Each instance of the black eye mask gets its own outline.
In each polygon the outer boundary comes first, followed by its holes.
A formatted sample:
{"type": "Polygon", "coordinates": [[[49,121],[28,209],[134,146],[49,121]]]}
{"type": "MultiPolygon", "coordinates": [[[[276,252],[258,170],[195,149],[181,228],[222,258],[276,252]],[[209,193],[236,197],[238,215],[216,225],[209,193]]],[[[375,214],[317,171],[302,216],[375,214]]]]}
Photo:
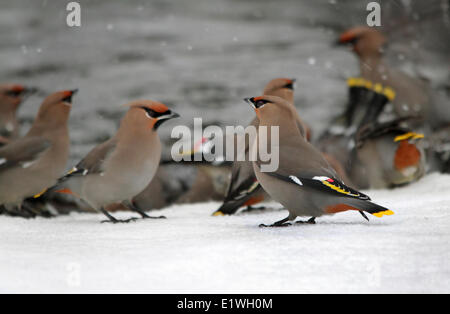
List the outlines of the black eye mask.
{"type": "Polygon", "coordinates": [[[61,100],[64,102],[72,103],[72,100],[73,94],[71,95],[66,97],[61,100]]]}
{"type": "Polygon", "coordinates": [[[251,97],[253,98],[248,98],[244,99],[246,102],[250,104],[256,109],[263,107],[266,104],[270,102],[268,100],[260,99],[256,100],[255,97],[251,97]]]}
{"type": "Polygon", "coordinates": [[[161,124],[168,120],[179,117],[179,115],[169,110],[162,112],[158,112],[149,108],[145,107],[139,107],[146,111],[146,113],[148,116],[157,120],[154,125],[153,130],[157,130],[161,124]]]}
{"type": "Polygon", "coordinates": [[[289,90],[294,90],[294,83],[293,82],[289,83],[282,87],[284,88],[291,89],[289,90]]]}
{"type": "Polygon", "coordinates": [[[257,109],[262,107],[267,103],[269,102],[265,100],[257,100],[254,104],[257,109]]]}
{"type": "Polygon", "coordinates": [[[5,94],[10,97],[19,97],[22,93],[24,91],[7,91],[5,94]]]}
{"type": "Polygon", "coordinates": [[[168,110],[164,112],[158,112],[146,107],[139,107],[141,108],[146,111],[146,112],[151,118],[155,118],[155,119],[166,115],[168,116],[172,114],[173,113],[169,110],[168,110]]]}

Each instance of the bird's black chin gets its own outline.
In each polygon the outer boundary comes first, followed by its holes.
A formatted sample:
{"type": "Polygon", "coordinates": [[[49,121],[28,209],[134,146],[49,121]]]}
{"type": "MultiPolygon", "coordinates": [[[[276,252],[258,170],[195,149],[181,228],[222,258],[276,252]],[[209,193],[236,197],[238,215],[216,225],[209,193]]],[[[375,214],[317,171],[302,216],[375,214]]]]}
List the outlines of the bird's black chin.
{"type": "Polygon", "coordinates": [[[64,102],[66,102],[70,104],[72,103],[72,99],[73,95],[69,95],[71,96],[67,96],[67,97],[61,100],[64,102]]]}
{"type": "Polygon", "coordinates": [[[165,119],[158,119],[155,123],[153,129],[156,130],[165,122],[171,119],[172,118],[169,118],[165,119]]]}
{"type": "Polygon", "coordinates": [[[162,117],[158,118],[154,125],[153,129],[156,130],[165,122],[172,119],[180,117],[180,115],[174,112],[169,111],[163,114],[162,113],[162,117]]]}
{"type": "Polygon", "coordinates": [[[155,130],[156,130],[167,120],[157,120],[154,125],[153,128],[155,130]]]}

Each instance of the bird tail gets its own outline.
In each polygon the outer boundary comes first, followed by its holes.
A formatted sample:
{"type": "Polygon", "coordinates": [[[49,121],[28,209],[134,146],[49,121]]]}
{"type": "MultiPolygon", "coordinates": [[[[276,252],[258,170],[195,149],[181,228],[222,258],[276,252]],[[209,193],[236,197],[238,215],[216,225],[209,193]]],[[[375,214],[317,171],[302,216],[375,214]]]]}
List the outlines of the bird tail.
{"type": "Polygon", "coordinates": [[[232,215],[236,213],[239,209],[241,207],[246,203],[246,199],[243,199],[239,200],[225,201],[218,210],[217,210],[211,215],[216,216],[232,215]]]}
{"type": "Polygon", "coordinates": [[[71,183],[68,179],[72,179],[71,173],[69,173],[59,179],[58,180],[56,184],[44,190],[38,194],[32,197],[35,199],[39,199],[44,198],[49,195],[53,193],[68,194],[77,196],[78,194],[79,193],[75,193],[71,183]]]}
{"type": "Polygon", "coordinates": [[[394,214],[394,212],[390,210],[389,209],[369,201],[363,201],[359,204],[358,208],[363,211],[371,214],[376,217],[380,218],[386,215],[388,216],[394,214]]]}

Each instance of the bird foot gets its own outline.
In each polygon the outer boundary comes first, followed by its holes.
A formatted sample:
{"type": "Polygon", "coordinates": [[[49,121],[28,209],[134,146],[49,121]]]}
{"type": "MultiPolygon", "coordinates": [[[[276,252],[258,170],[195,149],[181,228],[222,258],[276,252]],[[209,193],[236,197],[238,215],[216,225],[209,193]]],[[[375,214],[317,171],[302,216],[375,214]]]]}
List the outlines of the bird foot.
{"type": "Polygon", "coordinates": [[[153,216],[146,215],[141,218],[143,219],[167,219],[167,217],[163,216],[159,216],[155,217],[153,216]]]}
{"type": "Polygon", "coordinates": [[[312,218],[306,221],[297,221],[296,224],[316,224],[315,219],[315,217],[312,217],[312,218]]]}
{"type": "Polygon", "coordinates": [[[260,224],[259,226],[260,228],[271,227],[286,227],[291,226],[291,223],[284,223],[280,224],[274,224],[270,225],[260,224]]]}
{"type": "Polygon", "coordinates": [[[131,219],[121,220],[117,219],[113,220],[106,220],[100,222],[102,223],[110,223],[114,224],[121,223],[128,223],[137,221],[140,218],[129,218],[131,219]]]}

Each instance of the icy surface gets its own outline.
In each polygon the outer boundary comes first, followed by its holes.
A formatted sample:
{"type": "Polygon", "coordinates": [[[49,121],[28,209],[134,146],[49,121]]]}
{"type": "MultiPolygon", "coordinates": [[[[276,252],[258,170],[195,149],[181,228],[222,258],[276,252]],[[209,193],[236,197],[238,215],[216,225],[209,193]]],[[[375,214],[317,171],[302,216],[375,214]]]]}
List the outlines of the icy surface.
{"type": "MultiPolygon", "coordinates": [[[[233,292],[357,292],[450,292],[449,244],[450,240],[450,176],[431,174],[415,185],[390,191],[368,191],[373,199],[395,211],[395,216],[379,218],[372,217],[369,224],[358,213],[350,212],[319,218],[316,225],[297,225],[285,228],[267,229],[258,228],[259,223],[269,223],[285,217],[287,211],[277,210],[226,217],[210,217],[211,212],[220,204],[213,203],[172,207],[155,213],[167,215],[167,220],[140,221],[123,225],[99,224],[103,216],[91,214],[76,214],[55,219],[26,220],[19,218],[0,217],[0,292],[233,292]]],[[[129,217],[131,213],[122,213],[119,217],[129,217]]]]}

